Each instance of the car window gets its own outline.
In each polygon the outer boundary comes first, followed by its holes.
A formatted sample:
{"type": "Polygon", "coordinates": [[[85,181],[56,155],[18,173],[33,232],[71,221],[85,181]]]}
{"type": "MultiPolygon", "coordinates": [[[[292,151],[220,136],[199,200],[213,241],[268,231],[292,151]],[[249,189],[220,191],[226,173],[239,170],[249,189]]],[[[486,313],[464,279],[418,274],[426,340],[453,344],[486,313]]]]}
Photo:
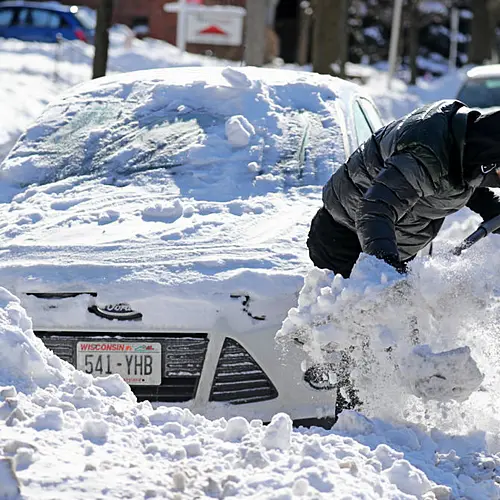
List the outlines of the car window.
{"type": "Polygon", "coordinates": [[[15,25],[20,26],[24,26],[31,25],[31,20],[30,9],[22,8],[24,9],[20,9],[16,20],[15,25]]]}
{"type": "Polygon", "coordinates": [[[9,9],[5,8],[4,9],[0,9],[0,27],[6,27],[10,25],[12,21],[14,16],[14,12],[13,9],[9,9]]]}
{"type": "Polygon", "coordinates": [[[383,125],[383,123],[379,113],[377,110],[369,100],[364,98],[360,98],[358,102],[362,109],[371,127],[374,132],[381,128],[383,125]]]}
{"type": "Polygon", "coordinates": [[[484,108],[500,106],[500,78],[494,78],[469,79],[464,85],[459,92],[457,98],[470,107],[484,108]]]}
{"type": "Polygon", "coordinates": [[[364,142],[371,137],[373,132],[367,119],[360,106],[359,102],[355,101],[353,108],[353,114],[354,122],[358,144],[360,144],[364,142]]]}
{"type": "Polygon", "coordinates": [[[55,29],[61,27],[61,18],[59,14],[47,10],[39,9],[33,9],[31,14],[32,18],[32,23],[34,27],[41,28],[48,28],[55,29]]]}

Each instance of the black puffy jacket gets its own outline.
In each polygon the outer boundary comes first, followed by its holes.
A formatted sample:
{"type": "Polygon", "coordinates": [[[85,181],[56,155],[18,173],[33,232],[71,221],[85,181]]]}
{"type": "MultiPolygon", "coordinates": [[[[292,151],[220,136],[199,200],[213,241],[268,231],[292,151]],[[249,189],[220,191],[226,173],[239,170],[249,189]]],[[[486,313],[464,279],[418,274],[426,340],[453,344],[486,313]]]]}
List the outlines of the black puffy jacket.
{"type": "Polygon", "coordinates": [[[466,206],[477,212],[486,220],[500,213],[500,202],[494,193],[486,186],[499,187],[498,178],[495,172],[485,176],[478,167],[473,171],[464,173],[463,155],[468,117],[480,114],[455,100],[445,100],[419,108],[402,119],[392,122],[378,131],[352,154],[348,161],[333,174],[323,189],[323,201],[326,208],[334,219],[357,233],[363,252],[405,261],[413,256],[435,238],[446,216],[466,206]]]}

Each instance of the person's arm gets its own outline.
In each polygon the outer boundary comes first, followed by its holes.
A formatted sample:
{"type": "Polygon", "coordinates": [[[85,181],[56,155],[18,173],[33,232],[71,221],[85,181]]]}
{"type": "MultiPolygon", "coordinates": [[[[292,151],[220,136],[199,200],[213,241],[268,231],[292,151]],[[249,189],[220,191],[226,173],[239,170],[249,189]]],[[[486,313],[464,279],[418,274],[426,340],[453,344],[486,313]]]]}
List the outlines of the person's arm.
{"type": "Polygon", "coordinates": [[[466,205],[468,208],[477,213],[486,221],[500,214],[500,197],[487,187],[477,187],[466,205]]]}
{"type": "Polygon", "coordinates": [[[415,204],[419,199],[433,194],[437,189],[441,167],[440,163],[432,151],[420,147],[417,151],[400,153],[392,156],[386,160],[386,167],[374,180],[372,186],[368,189],[361,202],[356,223],[357,232],[363,252],[370,254],[382,259],[397,268],[401,265],[395,232],[395,225],[415,204]]]}

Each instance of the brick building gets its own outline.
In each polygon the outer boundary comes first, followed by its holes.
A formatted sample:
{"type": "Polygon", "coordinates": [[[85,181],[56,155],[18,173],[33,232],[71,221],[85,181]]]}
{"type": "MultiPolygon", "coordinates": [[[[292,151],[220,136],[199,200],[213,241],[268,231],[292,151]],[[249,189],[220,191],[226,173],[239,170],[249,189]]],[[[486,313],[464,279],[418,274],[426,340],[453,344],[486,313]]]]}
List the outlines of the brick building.
{"type": "MultiPolygon", "coordinates": [[[[148,36],[169,42],[175,46],[176,40],[177,14],[165,12],[164,7],[165,3],[175,3],[177,0],[115,0],[114,17],[114,22],[126,25],[130,27],[142,26],[147,27],[148,36]]],[[[275,33],[271,29],[268,34],[268,59],[281,55],[287,61],[292,61],[294,56],[296,36],[298,7],[300,0],[280,0],[276,12],[275,33]]],[[[218,45],[187,44],[187,51],[195,53],[210,53],[217,57],[239,60],[243,57],[244,46],[236,47],[230,47],[218,45]]],[[[247,0],[203,0],[202,3],[206,5],[228,5],[245,7],[247,0]]],[[[61,0],[64,4],[73,5],[84,5],[97,10],[101,0],[61,0]]]]}

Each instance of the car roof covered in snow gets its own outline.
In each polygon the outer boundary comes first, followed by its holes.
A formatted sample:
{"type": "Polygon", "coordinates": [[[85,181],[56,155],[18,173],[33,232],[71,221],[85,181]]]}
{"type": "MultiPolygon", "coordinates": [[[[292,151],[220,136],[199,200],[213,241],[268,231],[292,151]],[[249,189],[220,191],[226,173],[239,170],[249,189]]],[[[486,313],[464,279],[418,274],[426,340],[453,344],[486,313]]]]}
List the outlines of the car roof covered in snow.
{"type": "MultiPolygon", "coordinates": [[[[146,81],[163,80],[167,83],[176,84],[187,83],[194,80],[202,80],[211,84],[222,84],[235,83],[235,74],[246,75],[249,80],[264,80],[268,85],[290,83],[302,81],[321,86],[326,85],[343,93],[358,93],[362,92],[359,85],[336,77],[303,71],[276,68],[240,67],[208,66],[193,66],[191,67],[172,67],[120,73],[91,80],[75,86],[69,90],[68,94],[90,91],[111,82],[130,83],[136,81],[146,81]]],[[[246,78],[240,77],[240,82],[246,82],[246,78]]]]}
{"type": "Polygon", "coordinates": [[[466,77],[470,79],[479,79],[493,77],[500,77],[500,64],[493,64],[489,65],[478,66],[473,68],[467,71],[466,77]]]}

